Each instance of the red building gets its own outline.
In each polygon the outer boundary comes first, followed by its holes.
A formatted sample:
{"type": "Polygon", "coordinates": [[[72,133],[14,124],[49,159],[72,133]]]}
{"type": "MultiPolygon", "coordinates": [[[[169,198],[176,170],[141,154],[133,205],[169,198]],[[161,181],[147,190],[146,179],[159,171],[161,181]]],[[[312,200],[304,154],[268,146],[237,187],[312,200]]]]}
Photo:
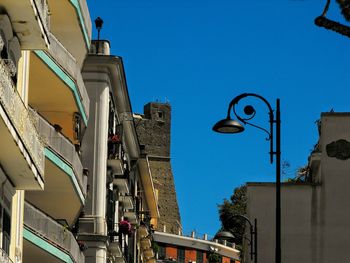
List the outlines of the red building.
{"type": "Polygon", "coordinates": [[[203,239],[197,238],[193,234],[191,237],[178,235],[161,232],[156,232],[152,235],[157,245],[157,263],[169,263],[173,262],[184,263],[240,263],[240,252],[236,249],[234,244],[226,242],[220,243],[216,240],[208,240],[205,235],[203,239]]]}

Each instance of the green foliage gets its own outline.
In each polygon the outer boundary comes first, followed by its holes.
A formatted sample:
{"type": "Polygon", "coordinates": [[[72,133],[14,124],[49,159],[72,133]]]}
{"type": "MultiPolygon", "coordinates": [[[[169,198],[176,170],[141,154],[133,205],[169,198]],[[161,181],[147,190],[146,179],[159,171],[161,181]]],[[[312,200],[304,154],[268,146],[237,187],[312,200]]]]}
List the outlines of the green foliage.
{"type": "Polygon", "coordinates": [[[209,263],[221,263],[221,256],[219,254],[215,253],[209,253],[208,255],[207,253],[207,258],[209,263]]]}
{"type": "Polygon", "coordinates": [[[230,198],[230,200],[224,199],[222,204],[218,205],[219,213],[220,218],[222,226],[222,230],[228,231],[232,232],[235,237],[234,241],[237,245],[242,246],[243,238],[244,232],[245,234],[245,229],[246,223],[244,219],[237,217],[232,216],[237,214],[244,215],[246,214],[247,196],[247,189],[245,185],[235,188],[233,194],[230,198]]]}
{"type": "Polygon", "coordinates": [[[159,245],[154,241],[152,241],[151,246],[151,247],[155,253],[158,253],[159,251],[159,245]]]}

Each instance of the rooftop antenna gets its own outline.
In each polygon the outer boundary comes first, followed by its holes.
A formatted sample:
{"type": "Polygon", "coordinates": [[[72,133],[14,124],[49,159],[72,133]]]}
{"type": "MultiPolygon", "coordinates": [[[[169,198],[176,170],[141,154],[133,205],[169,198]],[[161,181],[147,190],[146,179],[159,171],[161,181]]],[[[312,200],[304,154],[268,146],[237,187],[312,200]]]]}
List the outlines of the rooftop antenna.
{"type": "Polygon", "coordinates": [[[102,28],[103,24],[103,20],[99,17],[98,16],[95,20],[95,25],[98,32],[98,37],[97,41],[96,54],[98,54],[99,48],[100,36],[100,32],[102,28]]]}

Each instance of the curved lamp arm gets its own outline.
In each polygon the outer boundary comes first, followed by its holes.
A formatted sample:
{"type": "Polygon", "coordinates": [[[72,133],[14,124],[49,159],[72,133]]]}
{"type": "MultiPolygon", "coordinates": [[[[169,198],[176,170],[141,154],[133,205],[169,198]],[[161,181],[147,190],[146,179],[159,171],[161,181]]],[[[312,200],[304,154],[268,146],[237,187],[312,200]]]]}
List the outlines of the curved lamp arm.
{"type": "MultiPolygon", "coordinates": [[[[257,260],[257,233],[256,218],[254,221],[254,227],[253,225],[249,218],[243,215],[239,214],[235,214],[230,216],[230,219],[235,218],[241,218],[248,222],[250,226],[250,241],[247,237],[246,239],[250,242],[249,243],[251,249],[250,253],[251,257],[252,260],[253,258],[253,254],[255,258],[255,263],[257,260]],[[254,244],[254,248],[253,250],[253,246],[254,244]]],[[[244,239],[244,236],[243,237],[244,239]]]]}
{"type": "Polygon", "coordinates": [[[273,149],[274,148],[273,141],[273,123],[276,122],[274,118],[274,112],[269,102],[263,97],[257,94],[253,93],[244,93],[240,95],[239,95],[232,99],[228,107],[227,115],[227,119],[231,119],[230,115],[231,109],[238,120],[245,124],[252,126],[261,130],[262,130],[268,134],[268,138],[266,139],[270,141],[270,162],[273,163],[273,156],[275,153],[273,149]],[[256,112],[253,106],[249,105],[245,106],[244,111],[244,112],[248,117],[243,117],[239,115],[236,111],[236,106],[242,98],[243,99],[247,97],[254,97],[259,99],[264,102],[267,107],[268,107],[269,113],[269,117],[270,129],[269,131],[266,129],[255,124],[248,122],[255,117],[256,112]]]}
{"type": "MultiPolygon", "coordinates": [[[[268,101],[263,97],[257,94],[251,93],[244,93],[231,100],[228,109],[226,118],[217,122],[212,129],[216,132],[229,134],[230,133],[239,133],[244,131],[244,127],[237,121],[231,119],[230,115],[231,109],[239,120],[244,124],[248,124],[261,130],[265,131],[268,135],[268,139],[270,142],[270,162],[273,163],[275,155],[276,175],[276,235],[275,258],[275,263],[281,262],[281,124],[280,101],[278,98],[276,101],[276,110],[274,111],[268,101]],[[249,117],[243,117],[238,114],[235,109],[236,105],[243,99],[247,97],[254,97],[264,102],[269,111],[269,115],[270,131],[264,128],[249,122],[251,120],[255,117],[256,112],[253,106],[249,105],[244,107],[244,113],[249,117]],[[274,139],[274,130],[276,134],[274,139]],[[275,130],[274,126],[275,123],[275,130]]],[[[256,220],[255,218],[254,223],[255,240],[257,240],[256,220]]],[[[257,251],[255,248],[255,261],[257,251]]],[[[247,220],[249,222],[252,230],[251,221],[247,220]]],[[[258,242],[254,242],[255,247],[258,242]]]]}
{"type": "Polygon", "coordinates": [[[249,219],[249,218],[243,215],[239,214],[233,214],[235,215],[231,215],[230,218],[231,219],[237,217],[242,218],[249,223],[250,226],[252,229],[253,225],[249,219]]]}

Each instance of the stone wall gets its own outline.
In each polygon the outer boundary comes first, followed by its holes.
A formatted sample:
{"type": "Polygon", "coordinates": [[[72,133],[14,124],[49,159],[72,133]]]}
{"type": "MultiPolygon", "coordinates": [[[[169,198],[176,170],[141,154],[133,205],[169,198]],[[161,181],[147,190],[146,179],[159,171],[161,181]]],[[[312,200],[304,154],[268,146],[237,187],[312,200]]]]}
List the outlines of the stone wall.
{"type": "Polygon", "coordinates": [[[168,103],[149,103],[144,106],[144,114],[135,119],[135,124],[141,147],[144,147],[144,152],[148,155],[153,182],[158,195],[158,203],[160,215],[157,230],[162,231],[167,230],[165,232],[177,234],[181,231],[181,220],[177,201],[174,181],[170,159],[171,107],[168,103]]]}

